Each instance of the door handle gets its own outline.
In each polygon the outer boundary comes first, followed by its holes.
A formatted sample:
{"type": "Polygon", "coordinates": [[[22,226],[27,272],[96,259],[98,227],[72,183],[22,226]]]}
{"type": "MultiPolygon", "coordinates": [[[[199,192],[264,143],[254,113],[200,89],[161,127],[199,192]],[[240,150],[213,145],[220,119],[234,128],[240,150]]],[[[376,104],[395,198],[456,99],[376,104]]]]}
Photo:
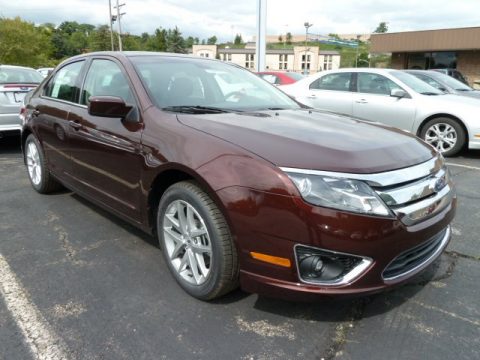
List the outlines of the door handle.
{"type": "Polygon", "coordinates": [[[312,99],[316,98],[316,95],[315,94],[311,94],[307,97],[312,99]]]}
{"type": "Polygon", "coordinates": [[[356,100],[356,103],[364,104],[368,103],[368,101],[364,99],[359,99],[361,100],[356,100]]]}
{"type": "Polygon", "coordinates": [[[76,130],[80,129],[82,125],[80,123],[73,121],[69,121],[69,125],[76,130]]]}

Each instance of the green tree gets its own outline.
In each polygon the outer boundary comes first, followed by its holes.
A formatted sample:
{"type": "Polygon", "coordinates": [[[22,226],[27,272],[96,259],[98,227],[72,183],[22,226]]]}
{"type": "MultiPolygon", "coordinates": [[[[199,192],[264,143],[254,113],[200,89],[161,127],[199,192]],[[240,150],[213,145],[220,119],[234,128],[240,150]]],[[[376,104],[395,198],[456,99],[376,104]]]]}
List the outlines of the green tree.
{"type": "Polygon", "coordinates": [[[194,46],[195,40],[192,36],[189,36],[185,41],[185,47],[188,48],[192,48],[193,44],[194,46]]]}
{"type": "MultiPolygon", "coordinates": [[[[91,51],[106,51],[111,50],[111,42],[110,29],[108,25],[99,25],[95,30],[89,40],[89,47],[91,51]]],[[[115,36],[114,43],[118,42],[117,41],[117,36],[115,36]]]]}
{"type": "Polygon", "coordinates": [[[169,29],[167,32],[167,50],[168,52],[179,53],[185,53],[185,42],[178,27],[176,27],[172,30],[173,29],[169,29]]]}
{"type": "Polygon", "coordinates": [[[341,39],[338,34],[334,33],[329,33],[328,36],[333,39],[337,40],[341,40],[341,39]]]}
{"type": "Polygon", "coordinates": [[[207,44],[210,45],[214,45],[216,44],[218,39],[217,38],[216,36],[213,36],[207,39],[207,44]]]}
{"type": "Polygon", "coordinates": [[[278,42],[283,43],[283,36],[281,35],[279,35],[278,40],[278,42]]]}
{"type": "Polygon", "coordinates": [[[234,44],[237,45],[241,45],[243,44],[243,40],[241,34],[236,34],[234,41],[234,44]]]}
{"type": "Polygon", "coordinates": [[[287,32],[286,37],[286,42],[289,46],[290,45],[292,44],[292,34],[289,32],[287,32]]]}
{"type": "Polygon", "coordinates": [[[384,33],[388,32],[388,29],[387,22],[380,22],[376,29],[375,29],[374,33],[384,33]]]}
{"type": "Polygon", "coordinates": [[[32,23],[21,20],[19,17],[12,19],[0,18],[0,63],[16,65],[20,65],[34,67],[44,66],[54,64],[49,60],[51,53],[51,48],[50,37],[41,27],[37,27],[32,23]]]}

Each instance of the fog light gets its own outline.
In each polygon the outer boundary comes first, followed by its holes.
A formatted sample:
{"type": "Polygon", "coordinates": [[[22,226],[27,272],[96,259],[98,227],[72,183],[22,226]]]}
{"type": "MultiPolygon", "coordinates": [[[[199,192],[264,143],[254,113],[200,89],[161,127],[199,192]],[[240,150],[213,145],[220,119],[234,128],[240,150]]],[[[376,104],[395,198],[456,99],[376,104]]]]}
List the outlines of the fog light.
{"type": "Polygon", "coordinates": [[[353,255],[333,252],[321,249],[313,248],[297,245],[295,249],[298,270],[300,278],[305,282],[323,285],[340,285],[350,283],[368,268],[371,263],[371,259],[353,255]]]}

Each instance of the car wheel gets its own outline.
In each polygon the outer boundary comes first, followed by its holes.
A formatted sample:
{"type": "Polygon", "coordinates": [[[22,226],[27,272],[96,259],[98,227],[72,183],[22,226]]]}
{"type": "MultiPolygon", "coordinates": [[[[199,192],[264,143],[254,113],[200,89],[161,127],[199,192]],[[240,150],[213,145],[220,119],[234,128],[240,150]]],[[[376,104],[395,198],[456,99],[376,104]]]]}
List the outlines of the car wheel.
{"type": "Polygon", "coordinates": [[[457,121],[449,118],[436,118],[427,122],[423,127],[420,135],[422,139],[431,145],[445,156],[452,156],[457,154],[466,145],[466,135],[465,131],[457,121]]]}
{"type": "Polygon", "coordinates": [[[37,192],[45,194],[59,189],[61,186],[53,177],[48,170],[43,152],[40,144],[33,134],[30,134],[27,138],[25,144],[25,161],[27,168],[29,179],[33,187],[37,192]]]}
{"type": "Polygon", "coordinates": [[[238,286],[238,261],[236,251],[228,225],[222,214],[211,198],[196,183],[189,181],[183,181],[170,186],[163,195],[160,201],[157,216],[157,232],[166,262],[171,272],[181,287],[189,294],[199,299],[210,300],[221,296],[232,290],[238,286]]]}

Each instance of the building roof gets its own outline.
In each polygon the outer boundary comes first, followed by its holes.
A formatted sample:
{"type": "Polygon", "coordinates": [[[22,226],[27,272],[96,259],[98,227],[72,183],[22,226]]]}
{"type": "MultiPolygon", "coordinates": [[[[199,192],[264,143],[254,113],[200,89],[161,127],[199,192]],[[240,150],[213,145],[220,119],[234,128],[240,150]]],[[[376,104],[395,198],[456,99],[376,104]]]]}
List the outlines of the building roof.
{"type": "MultiPolygon", "coordinates": [[[[256,53],[256,49],[252,49],[230,48],[219,48],[218,51],[219,54],[254,54],[256,53]]],[[[295,54],[293,49],[267,49],[265,54],[272,54],[277,55],[286,54],[291,55],[295,54]]],[[[321,55],[339,55],[339,51],[329,51],[331,50],[326,51],[320,50],[319,53],[321,55]]]]}
{"type": "Polygon", "coordinates": [[[370,51],[374,53],[399,52],[441,51],[468,50],[480,50],[480,27],[469,27],[467,28],[443,29],[392,33],[378,34],[372,34],[370,39],[371,41],[371,47],[370,51]]]}

